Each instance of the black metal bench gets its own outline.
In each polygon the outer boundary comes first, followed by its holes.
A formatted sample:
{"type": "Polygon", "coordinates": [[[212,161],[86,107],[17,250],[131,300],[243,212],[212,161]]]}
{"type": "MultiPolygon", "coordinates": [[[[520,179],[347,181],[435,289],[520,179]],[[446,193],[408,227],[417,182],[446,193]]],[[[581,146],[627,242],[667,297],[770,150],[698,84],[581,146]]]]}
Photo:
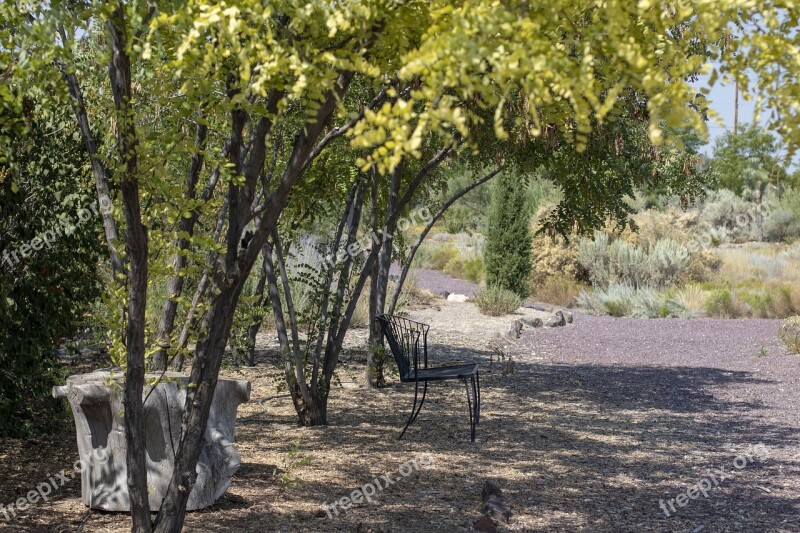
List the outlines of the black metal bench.
{"type": "Polygon", "coordinates": [[[460,379],[464,381],[467,391],[467,396],[470,419],[471,441],[475,441],[476,428],[480,417],[480,388],[478,363],[428,368],[427,334],[429,329],[428,325],[401,317],[386,315],[377,316],[398,368],[401,382],[415,384],[414,401],[409,419],[398,439],[401,439],[410,425],[415,421],[424,402],[429,381],[438,381],[460,379]],[[419,383],[423,383],[422,397],[417,407],[419,383]],[[420,360],[420,341],[422,345],[422,360],[420,360]]]}

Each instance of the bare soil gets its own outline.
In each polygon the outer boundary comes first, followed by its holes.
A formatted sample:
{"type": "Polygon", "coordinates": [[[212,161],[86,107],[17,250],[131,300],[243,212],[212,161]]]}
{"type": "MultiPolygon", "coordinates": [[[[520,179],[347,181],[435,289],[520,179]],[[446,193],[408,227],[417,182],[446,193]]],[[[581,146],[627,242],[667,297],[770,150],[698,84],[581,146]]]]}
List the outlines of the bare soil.
{"type": "MultiPolygon", "coordinates": [[[[377,391],[360,387],[365,329],[353,330],[339,375],[343,385],[332,392],[329,427],[299,428],[290,401],[283,399],[247,403],[240,408],[236,438],[243,462],[228,493],[212,508],[188,514],[185,531],[336,531],[369,532],[468,531],[479,516],[483,481],[489,479],[502,488],[514,512],[506,531],[665,532],[800,532],[798,447],[800,359],[785,355],[776,338],[778,322],[763,320],[635,320],[576,315],[574,324],[561,328],[526,330],[518,341],[509,343],[502,363],[486,345],[514,319],[482,317],[471,303],[438,302],[410,314],[431,324],[430,354],[439,360],[474,359],[481,363],[483,403],[477,443],[470,442],[464,385],[454,382],[433,385],[419,417],[401,442],[397,440],[411,405],[413,389],[396,383],[377,391]],[[329,518],[322,507],[385,474],[395,481],[371,498],[329,518]],[[677,497],[721,468],[727,477],[714,476],[715,486],[679,507],[677,497]],[[409,472],[404,463],[431,453],[434,465],[409,472]],[[761,443],[767,453],[754,456],[752,446],[761,443]],[[293,443],[299,443],[299,457],[289,452],[293,443]],[[292,467],[302,457],[311,462],[292,467]],[[669,517],[658,505],[664,499],[669,517]]],[[[60,434],[28,440],[0,439],[0,503],[8,504],[77,459],[74,428],[66,421],[60,434]]],[[[0,518],[1,531],[126,531],[127,515],[88,511],[80,500],[79,480],[72,480],[45,502],[36,504],[8,524],[0,518]]],[[[259,364],[253,368],[227,368],[223,373],[253,380],[253,400],[279,394],[276,347],[272,334],[259,337],[259,364]]],[[[545,316],[537,311],[521,308],[520,315],[545,316]]]]}

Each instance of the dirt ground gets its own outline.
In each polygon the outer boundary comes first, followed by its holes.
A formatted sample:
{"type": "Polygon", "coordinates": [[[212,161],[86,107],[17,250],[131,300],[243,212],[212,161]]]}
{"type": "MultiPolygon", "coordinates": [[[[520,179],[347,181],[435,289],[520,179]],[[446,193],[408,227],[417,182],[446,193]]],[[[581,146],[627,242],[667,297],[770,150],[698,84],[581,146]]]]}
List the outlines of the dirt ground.
{"type": "MultiPolygon", "coordinates": [[[[483,481],[491,480],[504,490],[514,513],[506,531],[665,532],[800,532],[798,446],[800,360],[784,354],[776,338],[778,322],[762,320],[646,320],[601,318],[577,314],[572,326],[530,330],[508,348],[503,362],[486,344],[513,319],[482,317],[471,303],[437,302],[410,315],[431,324],[429,343],[433,360],[474,359],[481,364],[483,399],[477,442],[470,443],[465,389],[455,381],[432,386],[419,418],[401,442],[397,440],[411,405],[413,389],[396,383],[375,392],[358,386],[363,368],[364,329],[353,330],[339,375],[343,385],[331,393],[329,427],[299,428],[289,400],[252,401],[240,407],[236,439],[243,461],[230,489],[214,507],[188,515],[185,531],[327,531],[376,532],[469,531],[479,515],[483,481]],[[329,516],[322,507],[377,479],[384,481],[371,499],[329,516]]],[[[58,435],[28,440],[0,440],[0,503],[7,504],[77,459],[74,429],[68,422],[58,435]]],[[[0,518],[1,531],[125,531],[129,523],[125,514],[90,512],[81,504],[79,481],[73,479],[44,503],[39,502],[9,523],[0,518]]],[[[224,370],[225,374],[253,380],[253,400],[278,394],[275,343],[271,335],[260,336],[259,364],[253,368],[224,370]]],[[[540,312],[524,308],[519,313],[544,317],[540,312]]]]}

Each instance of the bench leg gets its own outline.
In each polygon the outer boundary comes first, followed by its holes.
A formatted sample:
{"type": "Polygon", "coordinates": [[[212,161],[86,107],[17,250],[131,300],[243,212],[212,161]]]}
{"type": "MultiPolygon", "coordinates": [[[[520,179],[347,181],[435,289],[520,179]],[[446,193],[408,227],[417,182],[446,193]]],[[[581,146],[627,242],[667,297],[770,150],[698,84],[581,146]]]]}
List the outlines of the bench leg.
{"type": "Polygon", "coordinates": [[[424,384],[422,397],[414,415],[411,421],[412,425],[414,423],[420,411],[426,397],[427,387],[427,381],[425,381],[424,384]]]}
{"type": "Polygon", "coordinates": [[[480,386],[479,371],[476,371],[476,377],[475,375],[477,392],[476,399],[476,425],[478,425],[480,421],[480,413],[481,401],[480,386]]]}
{"type": "Polygon", "coordinates": [[[414,401],[412,407],[411,413],[404,429],[398,438],[398,440],[402,439],[409,426],[414,422],[424,402],[425,397],[427,389],[427,381],[424,382],[424,386],[422,398],[419,405],[417,409],[418,387],[419,382],[417,380],[415,383],[415,388],[414,401]]]}
{"type": "Polygon", "coordinates": [[[472,377],[469,382],[464,378],[467,396],[470,421],[471,437],[471,441],[474,442],[475,440],[475,419],[473,409],[473,398],[471,397],[470,384],[471,383],[473,387],[473,395],[474,393],[474,377],[472,377]]]}

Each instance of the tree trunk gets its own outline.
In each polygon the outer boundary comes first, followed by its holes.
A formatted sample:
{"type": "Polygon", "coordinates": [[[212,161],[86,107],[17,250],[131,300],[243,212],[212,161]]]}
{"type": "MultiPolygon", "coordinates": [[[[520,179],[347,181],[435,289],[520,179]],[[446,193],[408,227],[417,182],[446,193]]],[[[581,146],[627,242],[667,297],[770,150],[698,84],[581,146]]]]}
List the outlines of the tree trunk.
{"type": "Polygon", "coordinates": [[[185,517],[186,503],[197,478],[196,467],[198,458],[203,446],[203,437],[220,368],[231,327],[235,307],[243,285],[243,279],[231,286],[225,285],[223,280],[217,280],[223,282],[215,285],[221,290],[204,320],[202,330],[208,332],[206,337],[199,339],[190,376],[191,390],[187,393],[186,408],[181,425],[181,438],[174,462],[174,473],[157,518],[156,533],[171,533],[178,532],[182,529],[185,517]]]}
{"type": "Polygon", "coordinates": [[[398,198],[403,167],[402,162],[393,170],[389,191],[384,228],[382,238],[375,245],[380,247],[376,264],[373,270],[374,279],[371,284],[374,290],[370,295],[370,331],[365,380],[368,387],[381,387],[385,385],[384,368],[384,341],[381,327],[376,317],[384,313],[388,286],[388,280],[392,257],[393,239],[397,219],[395,215],[398,210],[398,198]]]}
{"type": "Polygon", "coordinates": [[[266,265],[266,257],[263,261],[254,297],[258,309],[253,317],[253,321],[248,328],[246,342],[245,364],[248,366],[255,366],[255,347],[257,334],[261,327],[264,317],[260,310],[266,300],[265,290],[267,278],[266,265]]]}
{"type": "MultiPolygon", "coordinates": [[[[113,207],[109,189],[106,170],[98,156],[97,144],[91,129],[82,90],[76,74],[68,69],[62,68],[62,74],[67,84],[74,113],[88,154],[97,193],[111,265],[115,283],[120,283],[119,277],[124,274],[124,266],[123,261],[116,247],[119,237],[115,220],[113,214],[113,207]]],[[[67,46],[68,39],[62,24],[58,28],[64,46],[67,46]]]]}
{"type": "Polygon", "coordinates": [[[130,106],[131,94],[131,70],[127,50],[127,40],[124,6],[117,2],[110,13],[106,24],[110,35],[112,54],[109,71],[118,127],[117,134],[117,147],[122,168],[120,183],[127,231],[125,239],[129,264],[129,282],[126,339],[127,359],[124,397],[127,481],[130,496],[132,531],[136,533],[149,533],[152,529],[147,488],[147,472],[146,468],[143,393],[145,366],[145,320],[148,273],[148,244],[146,230],[142,222],[139,198],[137,142],[133,113],[130,106]]]}

